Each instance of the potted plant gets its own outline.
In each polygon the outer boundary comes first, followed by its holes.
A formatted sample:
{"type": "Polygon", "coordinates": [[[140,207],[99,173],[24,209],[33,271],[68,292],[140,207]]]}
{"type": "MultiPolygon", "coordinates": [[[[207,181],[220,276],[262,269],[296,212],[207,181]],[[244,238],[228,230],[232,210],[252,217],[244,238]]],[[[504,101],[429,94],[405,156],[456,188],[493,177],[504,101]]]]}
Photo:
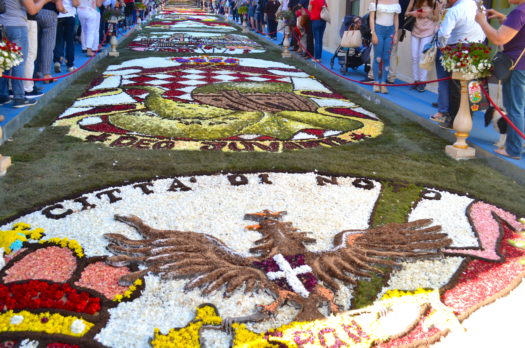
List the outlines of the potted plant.
{"type": "Polygon", "coordinates": [[[122,15],[122,13],[120,9],[116,8],[109,8],[104,11],[104,19],[109,23],[118,23],[119,17],[123,16],[122,15]]]}
{"type": "Polygon", "coordinates": [[[492,51],[490,47],[482,43],[465,42],[461,42],[456,45],[451,46],[447,46],[441,49],[442,54],[441,63],[445,70],[452,73],[452,78],[460,80],[471,80],[473,79],[487,77],[491,75],[492,67],[491,59],[492,51]]]}
{"type": "Polygon", "coordinates": [[[21,50],[19,46],[12,42],[6,39],[0,41],[0,77],[3,71],[11,69],[13,67],[18,65],[23,62],[23,58],[21,50]]]}

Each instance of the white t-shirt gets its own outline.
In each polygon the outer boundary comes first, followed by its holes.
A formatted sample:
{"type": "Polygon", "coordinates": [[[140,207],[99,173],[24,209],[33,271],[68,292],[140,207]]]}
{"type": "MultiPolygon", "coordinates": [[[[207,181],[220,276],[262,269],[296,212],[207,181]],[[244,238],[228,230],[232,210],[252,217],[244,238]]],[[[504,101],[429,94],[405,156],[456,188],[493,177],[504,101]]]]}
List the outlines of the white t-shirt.
{"type": "Polygon", "coordinates": [[[475,16],[477,12],[477,6],[474,0],[460,0],[447,10],[438,32],[438,39],[441,46],[455,44],[461,41],[478,42],[484,41],[486,37],[483,31],[477,22],[475,22],[475,16]]]}

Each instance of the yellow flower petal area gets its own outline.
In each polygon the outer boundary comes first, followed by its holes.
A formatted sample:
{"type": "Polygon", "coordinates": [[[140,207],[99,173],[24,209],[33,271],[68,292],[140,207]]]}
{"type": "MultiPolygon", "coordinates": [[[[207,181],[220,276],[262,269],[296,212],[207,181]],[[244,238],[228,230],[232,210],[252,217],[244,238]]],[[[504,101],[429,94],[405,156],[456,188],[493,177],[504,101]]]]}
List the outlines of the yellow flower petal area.
{"type": "Polygon", "coordinates": [[[36,314],[26,311],[17,312],[10,311],[0,314],[0,332],[17,332],[21,331],[36,332],[43,332],[49,334],[60,334],[70,336],[79,337],[83,336],[95,325],[81,318],[70,316],[66,316],[56,313],[52,314],[48,313],[42,313],[36,314]]]}
{"type": "Polygon", "coordinates": [[[222,320],[218,315],[215,307],[211,305],[205,304],[197,308],[195,319],[189,323],[186,327],[178,329],[172,329],[165,335],[161,334],[159,329],[155,329],[154,336],[151,342],[152,347],[157,348],[190,348],[194,347],[196,348],[200,347],[199,336],[199,331],[203,325],[212,325],[216,326],[221,324],[222,320]]]}
{"type": "MultiPolygon", "coordinates": [[[[116,88],[116,89],[95,94],[90,95],[85,97],[81,97],[76,100],[84,100],[89,99],[102,97],[107,96],[111,96],[121,94],[123,91],[124,90],[120,88],[116,88]]],[[[107,77],[109,76],[105,76],[103,77],[107,77]]]]}
{"type": "Polygon", "coordinates": [[[50,244],[57,245],[63,248],[68,248],[71,250],[80,258],[84,257],[84,253],[83,248],[76,240],[65,238],[52,238],[50,239],[42,240],[38,243],[41,244],[50,244]]]}
{"type": "Polygon", "coordinates": [[[130,298],[133,293],[137,290],[137,287],[141,286],[143,283],[142,279],[137,279],[123,294],[116,295],[113,301],[120,302],[126,298],[130,298]]]}
{"type": "Polygon", "coordinates": [[[352,116],[344,116],[330,112],[326,109],[330,108],[319,108],[317,111],[318,113],[335,117],[351,119],[362,123],[364,125],[357,129],[339,136],[339,137],[349,141],[356,142],[351,135],[356,134],[368,135],[370,138],[374,138],[382,134],[384,128],[384,124],[382,121],[363,118],[352,116]]]}
{"type": "Polygon", "coordinates": [[[38,240],[42,238],[44,231],[42,228],[38,228],[31,230],[29,224],[21,222],[14,224],[12,230],[6,230],[4,231],[0,230],[0,248],[3,248],[6,255],[12,252],[13,243],[17,244],[29,241],[30,240],[38,240]]]}

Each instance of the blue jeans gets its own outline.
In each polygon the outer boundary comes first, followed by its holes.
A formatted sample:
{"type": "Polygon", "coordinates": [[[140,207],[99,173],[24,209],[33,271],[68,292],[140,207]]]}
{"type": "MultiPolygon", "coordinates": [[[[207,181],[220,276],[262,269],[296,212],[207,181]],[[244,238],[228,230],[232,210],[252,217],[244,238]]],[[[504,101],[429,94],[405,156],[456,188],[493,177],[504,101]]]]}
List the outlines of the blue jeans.
{"type": "Polygon", "coordinates": [[[64,17],[58,19],[56,42],[54,50],[54,62],[60,62],[60,58],[64,56],[64,46],[65,48],[65,58],[67,62],[67,67],[72,67],[74,64],[74,54],[75,46],[74,48],[75,25],[75,17],[64,17]]]}
{"type": "MultiPolygon", "coordinates": [[[[438,83],[438,112],[444,114],[449,112],[449,80],[445,80],[438,83]]],[[[451,73],[447,72],[443,67],[441,63],[441,56],[442,56],[441,52],[438,47],[436,58],[436,62],[435,60],[436,68],[436,74],[438,79],[449,77],[451,76],[451,73]]]]}
{"type": "MultiPolygon", "coordinates": [[[[7,39],[21,47],[23,57],[27,57],[28,51],[28,30],[26,26],[7,26],[5,28],[7,39]]],[[[25,93],[22,80],[12,80],[12,84],[14,96],[15,99],[25,99],[25,93]]],[[[18,65],[14,67],[9,71],[5,72],[6,75],[11,75],[11,76],[24,78],[25,61],[24,61],[18,65]]],[[[9,96],[8,85],[8,79],[4,78],[0,78],[0,97],[6,98],[9,96]]]]}
{"type": "Polygon", "coordinates": [[[312,22],[311,20],[314,43],[314,58],[319,60],[322,58],[323,44],[323,40],[324,32],[326,28],[326,22],[323,20],[313,20],[312,22]]]}
{"type": "Polygon", "coordinates": [[[373,71],[375,80],[380,83],[385,83],[387,79],[388,75],[388,71],[390,64],[390,59],[393,43],[393,37],[395,30],[394,26],[384,26],[377,24],[375,26],[376,35],[378,39],[378,43],[374,47],[374,54],[373,71]],[[380,63],[378,60],[379,58],[382,63],[382,67],[381,72],[379,71],[380,63]]]}
{"type": "MultiPolygon", "coordinates": [[[[513,70],[510,78],[503,82],[503,103],[507,112],[508,117],[521,132],[525,134],[525,70],[513,70]]],[[[514,157],[521,157],[523,149],[523,144],[524,140],[520,136],[514,129],[509,126],[508,129],[505,147],[508,154],[514,157]]]]}

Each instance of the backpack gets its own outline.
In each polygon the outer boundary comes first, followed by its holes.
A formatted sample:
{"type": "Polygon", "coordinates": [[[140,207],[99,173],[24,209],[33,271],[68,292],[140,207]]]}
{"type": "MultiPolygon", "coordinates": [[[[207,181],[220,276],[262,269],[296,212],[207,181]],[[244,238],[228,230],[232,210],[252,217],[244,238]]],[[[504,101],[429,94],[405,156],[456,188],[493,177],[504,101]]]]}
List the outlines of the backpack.
{"type": "MultiPolygon", "coordinates": [[[[361,25],[360,29],[362,38],[364,40],[371,41],[372,37],[370,23],[370,13],[368,12],[362,17],[361,21],[361,25]]],[[[376,0],[376,9],[377,11],[378,0],[376,0]]]]}

